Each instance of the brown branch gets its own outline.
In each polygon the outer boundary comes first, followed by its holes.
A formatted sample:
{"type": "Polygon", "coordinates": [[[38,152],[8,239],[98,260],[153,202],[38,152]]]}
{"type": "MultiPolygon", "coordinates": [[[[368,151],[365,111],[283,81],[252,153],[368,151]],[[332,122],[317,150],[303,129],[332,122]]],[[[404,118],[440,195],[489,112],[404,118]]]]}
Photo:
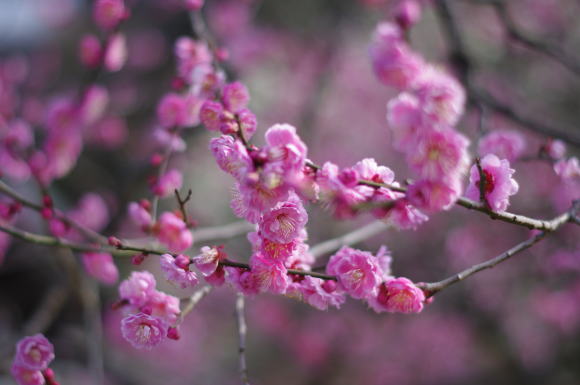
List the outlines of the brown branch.
{"type": "Polygon", "coordinates": [[[192,191],[190,188],[185,198],[182,198],[178,190],[176,188],[174,191],[179,207],[181,213],[183,218],[184,223],[188,226],[192,225],[189,220],[185,204],[191,199],[192,195],[192,191]]]}
{"type": "Polygon", "coordinates": [[[515,255],[529,248],[541,240],[546,236],[547,232],[540,232],[529,239],[520,243],[507,251],[487,261],[470,267],[450,277],[438,282],[417,284],[417,286],[426,292],[427,296],[431,296],[446,288],[471,276],[483,270],[489,269],[509,259],[515,255]]]}
{"type": "MultiPolygon", "coordinates": [[[[0,223],[0,231],[4,232],[24,241],[40,245],[62,247],[75,251],[86,252],[106,252],[118,257],[126,257],[134,255],[135,252],[156,255],[171,254],[164,250],[134,246],[123,244],[117,247],[101,245],[95,245],[76,243],[54,237],[31,233],[14,228],[0,223]]],[[[329,280],[336,280],[336,277],[309,271],[293,269],[288,269],[288,274],[307,276],[329,280]]],[[[250,270],[250,266],[246,263],[230,261],[222,261],[219,265],[242,268],[250,270]]]]}

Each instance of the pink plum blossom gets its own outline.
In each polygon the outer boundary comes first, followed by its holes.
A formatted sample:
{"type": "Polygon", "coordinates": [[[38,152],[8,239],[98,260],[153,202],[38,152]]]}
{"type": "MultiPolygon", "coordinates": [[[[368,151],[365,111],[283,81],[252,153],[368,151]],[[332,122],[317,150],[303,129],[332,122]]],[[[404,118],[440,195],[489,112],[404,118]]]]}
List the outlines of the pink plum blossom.
{"type": "Polygon", "coordinates": [[[482,156],[489,154],[494,154],[500,158],[506,159],[510,162],[512,162],[521,156],[525,148],[526,143],[522,135],[516,131],[508,130],[496,130],[491,132],[482,138],[479,143],[478,150],[479,154],[482,156]]]}
{"type": "Polygon", "coordinates": [[[170,212],[166,212],[161,215],[157,224],[156,223],[157,231],[157,237],[161,243],[165,244],[172,252],[180,252],[190,247],[193,242],[193,237],[185,222],[178,216],[170,212]]]}
{"type": "Polygon", "coordinates": [[[430,212],[434,212],[442,210],[449,210],[462,193],[459,180],[452,179],[448,178],[448,180],[443,180],[435,181],[424,179],[415,182],[409,186],[406,195],[408,202],[419,209],[430,212]]]}
{"type": "Polygon", "coordinates": [[[368,299],[369,304],[376,312],[382,312],[419,313],[423,308],[423,304],[425,300],[425,296],[422,290],[416,287],[409,279],[400,277],[389,280],[380,284],[376,295],[368,299]]]}
{"type": "Polygon", "coordinates": [[[18,363],[13,363],[10,372],[14,379],[17,381],[18,385],[45,385],[45,380],[43,375],[40,370],[30,370],[17,364],[18,363]]]}
{"type": "Polygon", "coordinates": [[[263,215],[259,223],[260,234],[271,241],[278,243],[288,243],[297,238],[308,220],[308,216],[301,202],[297,199],[280,203],[263,215]]]}
{"type": "Polygon", "coordinates": [[[16,353],[14,361],[17,365],[32,371],[46,369],[55,356],[54,353],[54,346],[41,334],[35,334],[37,335],[25,337],[18,342],[16,348],[16,353]]]}
{"type": "Polygon", "coordinates": [[[180,310],[180,300],[176,297],[156,290],[152,292],[149,301],[142,310],[144,312],[150,312],[152,316],[160,318],[169,324],[174,324],[177,320],[180,310]]]}
{"type": "Polygon", "coordinates": [[[205,246],[200,249],[201,252],[199,256],[193,258],[193,261],[201,273],[206,277],[207,277],[215,273],[218,268],[220,261],[227,259],[227,254],[223,251],[223,247],[213,247],[205,246]]]}
{"type": "Polygon", "coordinates": [[[156,285],[156,281],[153,275],[147,271],[142,271],[140,272],[132,272],[129,278],[120,283],[119,290],[120,297],[124,300],[128,301],[130,305],[139,308],[143,306],[149,302],[155,290],[156,285]]]}
{"type": "Polygon", "coordinates": [[[374,295],[377,286],[381,279],[382,272],[377,259],[371,253],[344,246],[335,254],[331,256],[326,268],[327,273],[336,276],[339,282],[346,292],[354,298],[361,299],[374,295]]]}
{"type": "Polygon", "coordinates": [[[99,281],[105,284],[110,285],[114,284],[119,278],[119,273],[117,268],[110,253],[96,252],[88,252],[82,254],[82,259],[84,267],[88,274],[99,281]]]}
{"type": "Polygon", "coordinates": [[[257,128],[257,119],[255,114],[248,109],[241,109],[238,113],[238,120],[240,128],[243,134],[246,139],[250,139],[254,134],[257,128]]]}
{"type": "Polygon", "coordinates": [[[423,125],[422,113],[418,98],[414,95],[405,91],[389,101],[387,105],[387,115],[386,115],[388,126],[392,134],[393,146],[400,151],[408,151],[414,144],[418,134],[422,129],[423,125]]]}
{"type": "Polygon", "coordinates": [[[234,82],[224,86],[222,90],[222,98],[225,108],[233,113],[237,113],[241,110],[247,107],[250,97],[247,87],[240,82],[234,82]]]}
{"type": "Polygon", "coordinates": [[[68,217],[91,230],[100,231],[106,226],[110,218],[110,214],[108,205],[100,195],[96,193],[86,193],[81,198],[76,207],[68,213],[68,217]]]}
{"type": "Polygon", "coordinates": [[[284,294],[289,284],[289,279],[287,274],[287,270],[281,262],[275,261],[258,254],[251,257],[251,271],[257,281],[260,291],[273,293],[276,294],[284,294]]]}
{"type": "Polygon", "coordinates": [[[580,165],[577,157],[572,157],[566,160],[561,160],[557,162],[554,166],[554,170],[561,178],[566,179],[580,178],[580,165]]]}
{"type": "Polygon", "coordinates": [[[131,202],[128,206],[128,212],[129,216],[134,223],[144,230],[148,229],[152,226],[153,220],[149,208],[150,204],[146,200],[147,204],[134,202],[131,202]]]}
{"type": "MultiPolygon", "coordinates": [[[[509,160],[501,159],[492,154],[487,154],[481,161],[481,168],[485,176],[484,197],[491,210],[496,211],[502,211],[506,210],[509,204],[509,197],[517,193],[519,189],[519,185],[512,177],[515,170],[510,168],[509,160]]],[[[473,200],[479,201],[480,197],[480,174],[477,165],[473,165],[470,174],[470,183],[465,192],[466,197],[473,200]]]]}
{"type": "Polygon", "coordinates": [[[169,254],[163,254],[160,258],[161,269],[162,269],[167,280],[171,283],[184,289],[193,287],[197,285],[198,281],[197,275],[189,269],[190,261],[189,257],[183,255],[179,255],[175,258],[169,254]]]}
{"type": "Polygon", "coordinates": [[[299,298],[310,305],[320,310],[327,310],[329,306],[339,308],[345,302],[346,298],[344,292],[340,289],[335,281],[329,280],[324,280],[317,278],[306,276],[304,279],[297,283],[293,283],[288,289],[287,296],[299,298]]]}
{"type": "Polygon", "coordinates": [[[160,197],[166,197],[173,194],[175,190],[179,190],[181,187],[183,182],[183,178],[182,174],[179,170],[175,169],[171,169],[157,179],[156,183],[152,186],[152,190],[154,194],[160,197]]]}
{"type": "Polygon", "coordinates": [[[235,140],[230,136],[222,135],[221,137],[210,139],[210,149],[219,167],[224,171],[239,179],[243,177],[247,172],[253,169],[252,161],[245,147],[240,142],[235,140]]]}
{"type": "Polygon", "coordinates": [[[426,215],[411,204],[407,198],[401,198],[394,201],[393,206],[387,210],[387,212],[383,216],[375,214],[378,218],[384,217],[387,222],[400,229],[417,229],[419,225],[423,223],[429,219],[427,215],[426,215]]]}
{"type": "Polygon", "coordinates": [[[223,105],[219,102],[210,100],[206,100],[202,105],[200,111],[200,119],[202,124],[204,124],[207,129],[211,131],[219,131],[221,122],[220,118],[224,109],[223,105]]]}
{"type": "Polygon", "coordinates": [[[407,154],[407,159],[410,166],[422,177],[434,180],[446,178],[456,178],[465,173],[469,163],[467,148],[469,144],[469,140],[461,134],[450,128],[440,130],[434,130],[422,133],[418,139],[416,147],[407,154]]]}
{"type": "Polygon", "coordinates": [[[157,116],[162,126],[167,128],[183,126],[187,120],[188,111],[185,98],[183,96],[173,93],[168,93],[162,98],[157,107],[157,116]]]}
{"type": "Polygon", "coordinates": [[[439,68],[432,66],[425,66],[413,88],[414,93],[417,95],[423,113],[431,122],[453,126],[457,123],[459,119],[463,114],[466,100],[465,91],[459,82],[451,75],[439,68]]]}
{"type": "Polygon", "coordinates": [[[287,124],[276,124],[268,129],[265,135],[266,143],[265,149],[268,155],[268,161],[267,165],[274,168],[280,168],[286,172],[298,172],[304,167],[307,151],[307,147],[296,133],[296,128],[287,124]]]}
{"type": "Polygon", "coordinates": [[[250,271],[249,270],[235,267],[225,267],[226,275],[226,281],[232,285],[237,290],[245,295],[252,296],[258,294],[260,291],[261,286],[257,276],[250,271]]]}
{"type": "Polygon", "coordinates": [[[559,160],[565,156],[566,150],[566,146],[564,142],[556,139],[552,139],[545,144],[543,148],[544,150],[552,159],[559,160]]]}
{"type": "Polygon", "coordinates": [[[150,350],[163,341],[167,334],[167,325],[162,319],[142,313],[136,313],[138,314],[128,316],[121,321],[121,329],[123,337],[136,348],[150,350]]]}

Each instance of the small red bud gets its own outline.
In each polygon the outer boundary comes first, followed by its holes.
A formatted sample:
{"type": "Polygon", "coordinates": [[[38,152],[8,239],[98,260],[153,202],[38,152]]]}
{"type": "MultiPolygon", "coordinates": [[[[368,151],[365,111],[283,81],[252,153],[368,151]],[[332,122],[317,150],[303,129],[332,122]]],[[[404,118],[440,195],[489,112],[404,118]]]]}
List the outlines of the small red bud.
{"type": "Polygon", "coordinates": [[[134,265],[140,265],[144,261],[146,256],[143,254],[137,254],[133,256],[132,255],[131,262],[134,265]]]}
{"type": "Polygon", "coordinates": [[[122,243],[120,239],[116,237],[112,236],[111,235],[108,239],[108,244],[114,247],[119,248],[122,246],[122,243]]]}
{"type": "Polygon", "coordinates": [[[170,339],[175,340],[179,340],[180,338],[180,333],[178,328],[176,327],[169,327],[167,333],[167,337],[170,339]]]}

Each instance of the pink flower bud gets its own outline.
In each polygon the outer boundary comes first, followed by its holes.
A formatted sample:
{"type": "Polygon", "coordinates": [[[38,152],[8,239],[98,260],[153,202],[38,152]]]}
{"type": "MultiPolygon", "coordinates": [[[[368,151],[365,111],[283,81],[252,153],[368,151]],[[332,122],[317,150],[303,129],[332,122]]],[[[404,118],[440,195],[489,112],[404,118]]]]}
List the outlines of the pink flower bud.
{"type": "Polygon", "coordinates": [[[101,43],[97,37],[93,35],[85,35],[81,40],[79,46],[79,54],[80,60],[82,64],[89,68],[96,68],[100,65],[103,53],[102,50],[101,43]]]}
{"type": "Polygon", "coordinates": [[[32,371],[46,369],[50,363],[54,358],[54,346],[41,334],[36,334],[36,335],[23,338],[18,343],[16,348],[17,350],[14,360],[15,364],[32,371]]]}
{"type": "Polygon", "coordinates": [[[170,339],[175,340],[179,340],[180,338],[180,333],[178,328],[176,327],[169,327],[167,333],[167,337],[170,339]]]}

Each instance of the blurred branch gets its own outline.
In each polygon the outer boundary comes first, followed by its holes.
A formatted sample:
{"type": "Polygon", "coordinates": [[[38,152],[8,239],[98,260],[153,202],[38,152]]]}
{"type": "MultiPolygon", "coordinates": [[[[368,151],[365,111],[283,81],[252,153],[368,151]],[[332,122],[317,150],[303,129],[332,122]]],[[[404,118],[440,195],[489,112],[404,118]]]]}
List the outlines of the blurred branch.
{"type": "Polygon", "coordinates": [[[198,302],[211,292],[213,286],[206,286],[196,291],[193,295],[190,296],[187,304],[180,313],[179,317],[178,324],[181,324],[188,313],[191,312],[198,302]]]}
{"type": "Polygon", "coordinates": [[[574,74],[580,76],[580,62],[575,58],[569,54],[558,45],[552,43],[547,41],[542,41],[527,35],[519,30],[509,13],[506,2],[497,0],[486,2],[494,8],[500,20],[501,20],[508,35],[511,39],[520,43],[530,49],[550,57],[565,67],[574,74]]]}
{"type": "Polygon", "coordinates": [[[65,284],[54,286],[46,291],[41,303],[31,317],[26,323],[23,328],[23,335],[32,335],[46,331],[53,321],[57,316],[69,297],[69,287],[65,284]]]}
{"type": "Polygon", "coordinates": [[[239,366],[241,378],[242,385],[249,385],[248,373],[245,353],[246,351],[246,342],[247,326],[244,311],[245,313],[245,307],[244,294],[238,293],[235,307],[236,309],[236,315],[238,327],[239,343],[239,366]]]}
{"type": "Polygon", "coordinates": [[[516,123],[532,131],[551,137],[560,139],[570,144],[580,147],[580,135],[574,133],[574,128],[558,128],[539,122],[530,119],[519,113],[507,105],[498,100],[486,91],[477,87],[473,83],[473,64],[468,54],[456,20],[449,5],[449,0],[436,0],[434,3],[436,12],[439,19],[449,45],[450,50],[449,54],[451,62],[457,71],[460,80],[466,88],[468,99],[475,104],[481,106],[486,106],[490,109],[516,123]]]}
{"type": "Polygon", "coordinates": [[[380,233],[390,227],[385,222],[377,220],[360,228],[333,239],[325,241],[311,247],[309,251],[315,258],[327,253],[332,252],[344,246],[348,246],[360,242],[380,233]]]}

